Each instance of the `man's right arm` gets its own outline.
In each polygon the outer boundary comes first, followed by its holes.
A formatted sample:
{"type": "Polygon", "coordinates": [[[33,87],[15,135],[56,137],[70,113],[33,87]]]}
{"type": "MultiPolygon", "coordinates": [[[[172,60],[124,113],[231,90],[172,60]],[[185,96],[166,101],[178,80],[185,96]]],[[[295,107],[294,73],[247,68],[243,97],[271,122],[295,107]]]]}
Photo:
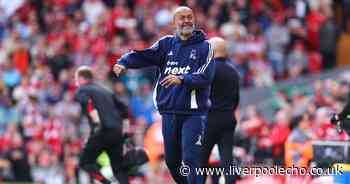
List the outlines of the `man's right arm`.
{"type": "Polygon", "coordinates": [[[120,65],[124,66],[126,68],[132,68],[136,69],[137,68],[141,68],[151,66],[160,66],[162,63],[163,57],[165,52],[164,43],[165,39],[161,39],[154,44],[149,48],[143,50],[137,51],[132,51],[125,54],[117,61],[117,64],[120,65]]]}

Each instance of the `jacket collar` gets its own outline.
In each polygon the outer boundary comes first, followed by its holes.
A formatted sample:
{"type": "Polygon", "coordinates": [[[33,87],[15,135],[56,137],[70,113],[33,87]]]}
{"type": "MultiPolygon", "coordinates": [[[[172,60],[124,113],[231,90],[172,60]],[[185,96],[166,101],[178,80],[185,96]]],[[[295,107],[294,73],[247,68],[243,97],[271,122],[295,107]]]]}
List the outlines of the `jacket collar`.
{"type": "Polygon", "coordinates": [[[192,35],[189,39],[185,41],[181,40],[180,36],[176,34],[175,39],[177,43],[181,43],[183,45],[189,45],[204,41],[205,39],[206,41],[206,36],[204,32],[201,30],[194,30],[192,35]]]}

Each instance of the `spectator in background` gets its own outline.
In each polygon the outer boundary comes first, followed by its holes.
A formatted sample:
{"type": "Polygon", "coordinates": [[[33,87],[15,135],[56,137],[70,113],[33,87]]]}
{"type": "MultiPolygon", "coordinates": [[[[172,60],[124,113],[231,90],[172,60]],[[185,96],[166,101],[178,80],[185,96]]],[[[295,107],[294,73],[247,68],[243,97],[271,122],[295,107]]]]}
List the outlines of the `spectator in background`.
{"type": "MultiPolygon", "coordinates": [[[[171,8],[173,5],[171,1],[165,1],[163,7],[159,10],[155,16],[155,22],[158,27],[164,27],[170,24],[172,20],[172,15],[171,8]]],[[[152,20],[151,18],[150,20],[152,20]]]]}
{"type": "Polygon", "coordinates": [[[276,77],[279,78],[283,77],[285,69],[284,57],[285,55],[286,48],[290,40],[290,36],[288,28],[283,24],[284,22],[284,16],[283,12],[276,12],[273,17],[273,21],[272,25],[268,28],[267,29],[265,33],[265,36],[267,43],[268,48],[267,55],[268,60],[270,61],[276,77]]]}
{"type": "Polygon", "coordinates": [[[294,166],[301,167],[308,167],[309,163],[313,156],[312,149],[311,141],[315,139],[316,135],[311,132],[313,131],[310,131],[310,126],[311,120],[310,122],[310,117],[308,114],[304,114],[302,117],[297,119],[298,125],[291,133],[288,137],[288,138],[285,144],[285,161],[286,167],[290,167],[294,166]]]}
{"type": "Polygon", "coordinates": [[[28,49],[26,43],[23,41],[21,40],[16,43],[16,44],[11,58],[13,62],[16,69],[23,75],[28,71],[29,67],[29,61],[30,57],[28,49]]]}
{"type": "Polygon", "coordinates": [[[246,27],[240,23],[240,19],[239,15],[236,11],[232,10],[230,13],[230,21],[226,23],[221,26],[220,31],[221,35],[223,35],[225,39],[232,40],[232,39],[235,40],[240,37],[244,37],[247,33],[246,27]]]}
{"type": "Polygon", "coordinates": [[[4,45],[2,40],[0,43],[0,65],[2,65],[7,61],[8,55],[6,48],[4,48],[4,45]]]}
{"type": "Polygon", "coordinates": [[[144,82],[145,84],[145,79],[143,73],[136,70],[131,70],[131,71],[125,74],[122,78],[122,79],[124,82],[125,86],[129,92],[130,91],[136,93],[139,88],[140,85],[141,87],[144,82]]]}
{"type": "Polygon", "coordinates": [[[296,0],[295,2],[294,0],[295,11],[294,11],[296,16],[299,18],[304,18],[306,16],[307,12],[307,3],[306,1],[308,0],[296,0]]]}
{"type": "Polygon", "coordinates": [[[290,120],[288,109],[289,108],[287,108],[279,110],[276,114],[276,120],[274,124],[270,125],[265,125],[262,130],[263,131],[259,133],[259,136],[257,140],[257,149],[255,153],[255,157],[259,159],[258,160],[263,162],[264,160],[269,159],[274,159],[275,164],[282,164],[283,160],[284,146],[284,144],[290,132],[289,126],[290,120]]]}
{"type": "Polygon", "coordinates": [[[312,104],[312,99],[311,99],[304,94],[303,93],[302,89],[296,89],[292,91],[290,99],[291,100],[290,104],[292,109],[291,109],[292,111],[291,112],[292,116],[296,117],[301,116],[306,112],[309,104],[312,104]]]}
{"type": "MultiPolygon", "coordinates": [[[[80,48],[81,46],[81,48],[77,50],[78,51],[74,53],[72,57],[73,58],[73,62],[75,66],[86,65],[92,65],[94,63],[94,59],[92,55],[89,51],[89,44],[87,40],[85,39],[81,39],[80,48]]],[[[71,26],[75,27],[74,25],[71,26]]]]}
{"type": "Polygon", "coordinates": [[[84,14],[89,24],[94,25],[95,25],[102,16],[104,16],[104,14],[106,11],[106,7],[102,0],[88,0],[83,4],[82,9],[84,14]]]}
{"type": "MultiPolygon", "coordinates": [[[[146,41],[149,42],[153,42],[155,38],[157,30],[155,29],[157,28],[156,21],[155,21],[152,19],[146,19],[145,22],[142,23],[141,37],[146,41]]],[[[157,23],[163,25],[163,21],[165,21],[167,22],[167,18],[166,16],[165,20],[161,20],[162,23],[157,23]]],[[[160,14],[166,12],[159,12],[160,14]]],[[[167,26],[168,23],[166,23],[167,26]]]]}
{"type": "Polygon", "coordinates": [[[319,29],[326,19],[325,19],[324,15],[321,14],[320,10],[320,6],[318,3],[322,2],[320,1],[313,1],[313,4],[311,4],[310,9],[311,9],[309,15],[306,16],[307,28],[307,40],[310,47],[310,49],[317,50],[320,48],[320,40],[319,29]]]}
{"type": "Polygon", "coordinates": [[[20,121],[20,113],[18,109],[14,106],[13,102],[10,97],[9,92],[5,86],[0,81],[0,133],[2,132],[1,129],[5,128],[8,124],[17,123],[21,122],[20,121]]]}
{"type": "Polygon", "coordinates": [[[329,7],[324,9],[324,12],[326,19],[321,26],[319,31],[320,37],[320,51],[322,55],[323,64],[323,68],[328,69],[334,67],[336,63],[336,46],[338,30],[334,22],[334,17],[332,9],[329,7]]]}
{"type": "Polygon", "coordinates": [[[276,113],[276,121],[272,126],[271,130],[269,133],[269,135],[265,141],[262,141],[262,143],[271,148],[273,157],[275,162],[275,164],[283,165],[283,160],[285,151],[284,148],[284,144],[288,137],[291,131],[289,127],[290,123],[291,114],[289,108],[286,108],[282,109],[276,113]]]}
{"type": "Polygon", "coordinates": [[[314,49],[310,50],[309,49],[308,56],[308,63],[309,61],[308,65],[309,67],[308,69],[309,73],[317,73],[321,72],[323,64],[323,62],[321,54],[316,50],[312,50],[314,49]]]}
{"type": "Polygon", "coordinates": [[[163,140],[161,126],[161,117],[156,111],[153,115],[154,121],[155,119],[154,123],[152,123],[151,127],[147,130],[144,141],[145,147],[150,153],[150,162],[157,161],[164,155],[163,140]]]}
{"type": "Polygon", "coordinates": [[[68,56],[68,51],[66,47],[65,49],[65,43],[63,39],[58,39],[60,40],[54,41],[54,42],[49,49],[49,52],[53,52],[48,57],[48,64],[53,75],[54,80],[58,80],[59,75],[62,70],[70,68],[72,66],[72,62],[70,58],[68,56]]]}
{"type": "Polygon", "coordinates": [[[304,4],[303,0],[299,0],[297,1],[296,2],[295,7],[293,10],[292,8],[288,10],[287,15],[287,19],[286,23],[290,32],[290,41],[289,46],[292,47],[295,45],[295,42],[302,41],[306,40],[306,26],[303,19],[305,15],[306,7],[304,4]],[[297,10],[300,9],[302,10],[297,10]]]}
{"type": "Polygon", "coordinates": [[[17,85],[20,84],[21,78],[22,77],[20,73],[14,66],[12,62],[8,61],[2,66],[3,68],[3,72],[1,77],[4,84],[9,90],[10,96],[12,93],[12,92],[17,85]]]}
{"type": "Polygon", "coordinates": [[[37,158],[37,162],[34,168],[33,169],[33,177],[35,182],[42,182],[46,184],[64,184],[63,169],[58,164],[58,159],[57,155],[53,154],[51,154],[49,150],[42,150],[38,156],[37,158]]]}
{"type": "Polygon", "coordinates": [[[292,51],[288,54],[287,58],[287,62],[286,65],[289,77],[292,79],[298,77],[308,69],[308,58],[304,46],[303,42],[299,41],[294,43],[292,51]]]}
{"type": "Polygon", "coordinates": [[[267,87],[273,85],[274,81],[273,70],[270,64],[264,58],[262,54],[263,53],[256,53],[258,54],[252,56],[248,62],[249,64],[249,68],[251,75],[253,81],[255,86],[260,87],[267,87]]]}
{"type": "Polygon", "coordinates": [[[11,178],[10,168],[10,164],[7,160],[0,158],[0,179],[3,180],[10,180],[11,178]]]}
{"type": "Polygon", "coordinates": [[[7,153],[7,158],[10,163],[12,171],[14,177],[14,181],[26,182],[30,182],[32,181],[31,170],[28,159],[28,155],[26,154],[25,147],[23,140],[20,134],[16,133],[12,135],[12,144],[10,149],[7,153]]]}
{"type": "Polygon", "coordinates": [[[130,105],[136,119],[143,118],[146,120],[146,128],[147,128],[152,124],[154,120],[153,119],[152,114],[155,110],[155,108],[153,102],[153,96],[151,92],[151,88],[150,83],[147,82],[142,85],[141,85],[139,89],[138,94],[136,94],[131,98],[130,105]]]}
{"type": "Polygon", "coordinates": [[[131,97],[129,97],[125,88],[125,87],[124,83],[120,81],[116,81],[114,84],[113,88],[114,90],[115,95],[120,99],[120,101],[124,103],[125,104],[129,104],[129,98],[131,97]]]}
{"type": "Polygon", "coordinates": [[[30,84],[29,77],[25,76],[27,77],[22,78],[22,79],[19,85],[15,87],[14,91],[13,92],[12,96],[15,101],[19,102],[26,99],[28,96],[29,95],[25,92],[29,91],[30,87],[30,84]]]}
{"type": "Polygon", "coordinates": [[[317,110],[315,116],[315,120],[314,122],[316,126],[315,129],[317,137],[320,140],[335,140],[333,141],[340,140],[344,140],[346,139],[345,134],[343,134],[339,135],[336,130],[335,127],[335,125],[332,125],[329,119],[330,115],[330,109],[326,107],[324,107],[317,110]]]}
{"type": "Polygon", "coordinates": [[[246,44],[247,53],[249,57],[253,57],[257,55],[261,55],[265,58],[264,54],[266,51],[266,41],[264,37],[263,36],[262,31],[258,23],[259,22],[253,21],[250,22],[248,26],[248,33],[246,38],[247,46],[246,44]]]}
{"type": "Polygon", "coordinates": [[[62,85],[58,83],[54,83],[48,90],[46,93],[48,93],[44,96],[46,96],[46,99],[45,100],[50,104],[55,104],[59,102],[63,99],[63,88],[62,90],[63,86],[62,85]]]}
{"type": "Polygon", "coordinates": [[[263,158],[260,160],[254,160],[260,162],[264,157],[258,153],[257,154],[257,149],[259,149],[262,147],[258,146],[258,141],[261,137],[269,135],[268,134],[267,127],[268,127],[268,123],[264,117],[258,112],[255,106],[249,106],[246,110],[246,114],[242,119],[237,128],[237,132],[239,132],[243,138],[240,138],[239,145],[243,147],[248,155],[249,156],[244,156],[247,162],[252,161],[250,157],[254,154],[254,158],[258,159],[259,158],[263,158]]]}

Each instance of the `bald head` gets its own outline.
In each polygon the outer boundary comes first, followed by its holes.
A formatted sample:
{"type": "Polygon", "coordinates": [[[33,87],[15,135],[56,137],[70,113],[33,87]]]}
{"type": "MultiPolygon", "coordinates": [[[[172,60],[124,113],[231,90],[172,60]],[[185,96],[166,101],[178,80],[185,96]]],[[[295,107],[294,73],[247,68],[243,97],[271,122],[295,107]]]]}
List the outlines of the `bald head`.
{"type": "Polygon", "coordinates": [[[187,12],[194,14],[193,13],[192,9],[186,6],[180,6],[176,8],[173,12],[173,20],[174,20],[177,14],[187,12]]]}
{"type": "Polygon", "coordinates": [[[177,33],[181,38],[181,39],[186,40],[191,36],[194,30],[195,26],[195,21],[194,14],[191,8],[185,6],[181,6],[177,8],[176,8],[173,13],[173,23],[177,33]]]}
{"type": "Polygon", "coordinates": [[[218,37],[214,37],[210,39],[209,42],[213,48],[214,52],[214,58],[225,57],[227,57],[228,53],[227,52],[227,45],[226,41],[222,38],[218,37]]]}

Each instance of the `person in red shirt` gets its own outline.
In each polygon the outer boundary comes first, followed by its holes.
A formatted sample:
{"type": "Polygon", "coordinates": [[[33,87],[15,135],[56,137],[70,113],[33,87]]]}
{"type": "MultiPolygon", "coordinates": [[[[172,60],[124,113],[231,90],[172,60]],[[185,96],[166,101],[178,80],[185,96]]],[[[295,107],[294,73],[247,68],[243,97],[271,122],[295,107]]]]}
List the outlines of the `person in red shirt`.
{"type": "Polygon", "coordinates": [[[290,120],[288,114],[288,110],[286,109],[282,109],[276,113],[276,121],[273,125],[271,131],[267,131],[268,133],[263,137],[259,139],[258,143],[258,147],[260,147],[260,152],[262,152],[269,153],[267,154],[274,157],[277,164],[281,164],[284,154],[284,144],[288,137],[291,131],[289,127],[290,120]]]}

